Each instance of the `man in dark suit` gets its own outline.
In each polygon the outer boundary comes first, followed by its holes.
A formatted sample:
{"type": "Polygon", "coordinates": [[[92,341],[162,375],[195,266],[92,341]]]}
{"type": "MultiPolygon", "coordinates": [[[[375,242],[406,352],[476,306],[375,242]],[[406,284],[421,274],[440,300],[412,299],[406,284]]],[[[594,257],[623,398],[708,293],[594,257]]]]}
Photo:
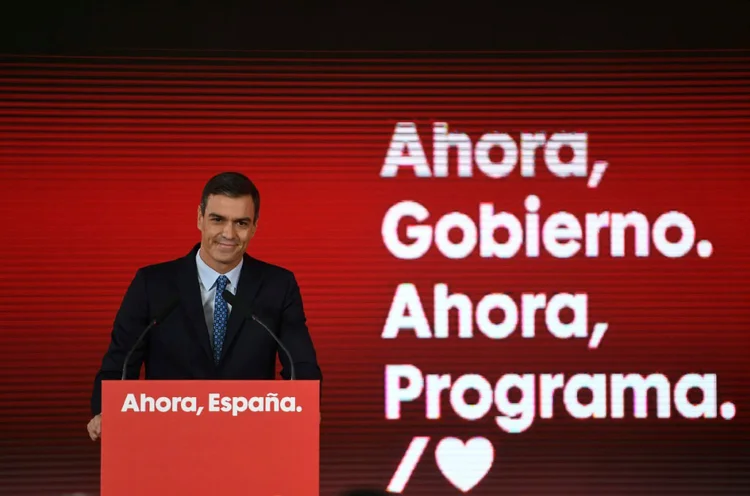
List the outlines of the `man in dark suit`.
{"type": "Polygon", "coordinates": [[[242,312],[234,311],[221,295],[225,289],[231,292],[271,329],[285,345],[293,358],[297,379],[323,380],[313,344],[307,328],[299,286],[293,273],[286,269],[260,261],[246,254],[246,250],[257,229],[260,203],[259,191],[248,178],[238,173],[222,173],[210,179],[204,188],[197,214],[198,229],[202,232],[201,241],[183,258],[139,268],[128,288],[115,319],[109,346],[95,379],[91,401],[92,418],[87,427],[92,441],[101,437],[101,380],[121,378],[125,358],[143,330],[175,297],[179,297],[179,306],[147,334],[141,345],[131,356],[127,372],[127,378],[137,379],[144,364],[146,379],[274,379],[277,352],[282,365],[282,378],[289,379],[290,363],[271,336],[254,320],[244,318],[242,312]]]}

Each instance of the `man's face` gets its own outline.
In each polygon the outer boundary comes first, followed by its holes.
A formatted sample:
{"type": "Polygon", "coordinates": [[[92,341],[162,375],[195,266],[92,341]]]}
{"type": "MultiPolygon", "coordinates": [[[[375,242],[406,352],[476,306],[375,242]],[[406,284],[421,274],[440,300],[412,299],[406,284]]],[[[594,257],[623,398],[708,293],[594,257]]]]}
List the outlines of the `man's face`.
{"type": "Polygon", "coordinates": [[[232,198],[222,195],[210,195],[203,215],[198,207],[198,228],[202,234],[202,246],[204,253],[218,266],[233,266],[240,261],[247,248],[249,242],[255,234],[257,226],[257,221],[254,217],[254,203],[251,196],[232,198]]]}

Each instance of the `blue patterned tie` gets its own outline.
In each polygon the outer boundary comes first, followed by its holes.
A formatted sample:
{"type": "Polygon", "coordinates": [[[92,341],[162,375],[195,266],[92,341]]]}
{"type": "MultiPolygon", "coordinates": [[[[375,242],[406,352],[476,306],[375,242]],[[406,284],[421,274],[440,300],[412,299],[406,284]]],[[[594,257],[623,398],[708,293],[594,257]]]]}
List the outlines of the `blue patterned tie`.
{"type": "Polygon", "coordinates": [[[222,274],[216,281],[216,290],[214,304],[214,321],[213,334],[214,356],[215,364],[219,362],[226,332],[228,316],[228,306],[222,295],[228,283],[228,278],[222,274]]]}

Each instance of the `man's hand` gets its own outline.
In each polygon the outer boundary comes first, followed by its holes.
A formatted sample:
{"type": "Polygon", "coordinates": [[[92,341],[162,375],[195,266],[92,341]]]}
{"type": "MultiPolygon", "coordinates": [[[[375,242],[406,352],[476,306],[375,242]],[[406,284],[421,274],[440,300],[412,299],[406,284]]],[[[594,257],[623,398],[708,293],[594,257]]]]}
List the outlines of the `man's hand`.
{"type": "Polygon", "coordinates": [[[90,420],[87,427],[91,440],[95,441],[101,437],[101,414],[98,414],[90,420]]]}

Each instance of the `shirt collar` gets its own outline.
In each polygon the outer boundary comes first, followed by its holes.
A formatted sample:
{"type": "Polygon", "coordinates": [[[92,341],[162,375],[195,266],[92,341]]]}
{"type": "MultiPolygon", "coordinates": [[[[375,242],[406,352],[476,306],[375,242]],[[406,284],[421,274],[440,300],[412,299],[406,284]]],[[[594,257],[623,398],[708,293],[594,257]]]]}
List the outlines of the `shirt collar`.
{"type": "MultiPolygon", "coordinates": [[[[205,290],[213,288],[218,278],[221,274],[206,264],[200,256],[200,249],[196,254],[196,263],[200,282],[205,290]]],[[[229,284],[234,288],[238,288],[238,282],[244,261],[244,256],[238,265],[230,271],[224,275],[229,279],[229,284]]]]}

